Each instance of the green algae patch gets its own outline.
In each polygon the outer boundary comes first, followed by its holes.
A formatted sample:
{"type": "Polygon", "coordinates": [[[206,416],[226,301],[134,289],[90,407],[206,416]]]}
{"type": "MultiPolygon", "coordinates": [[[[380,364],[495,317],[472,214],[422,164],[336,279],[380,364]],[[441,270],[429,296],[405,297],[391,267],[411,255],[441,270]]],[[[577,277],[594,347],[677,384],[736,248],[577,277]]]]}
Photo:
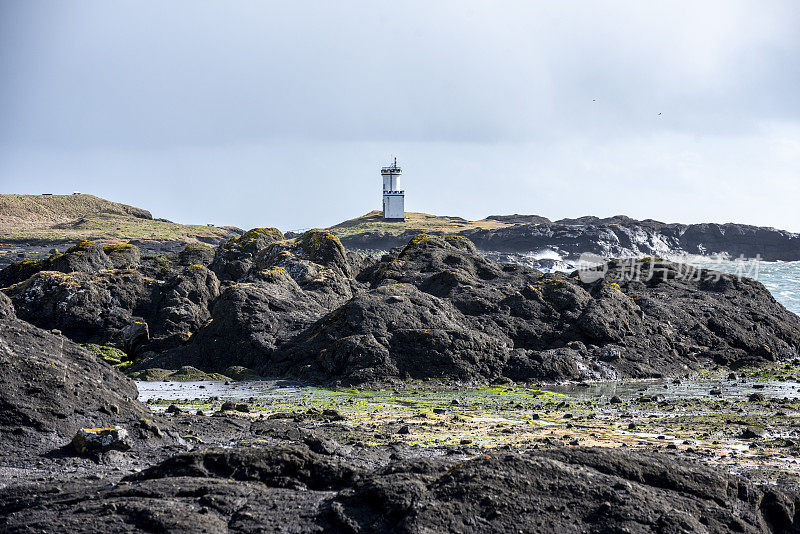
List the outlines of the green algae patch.
{"type": "Polygon", "coordinates": [[[105,345],[88,343],[83,345],[88,351],[111,365],[118,366],[128,363],[126,361],[128,358],[126,353],[118,347],[111,345],[105,345]]]}
{"type": "Polygon", "coordinates": [[[737,372],[745,377],[762,379],[785,380],[800,380],[800,363],[791,362],[793,363],[785,363],[775,364],[764,367],[756,367],[740,368],[737,372]]]}
{"type": "MultiPolygon", "coordinates": [[[[146,402],[160,409],[173,403],[191,412],[217,410],[223,401],[246,402],[250,407],[249,418],[290,419],[309,427],[322,424],[335,440],[347,444],[384,445],[401,442],[419,447],[468,446],[489,453],[494,447],[573,446],[641,447],[648,449],[674,449],[728,469],[754,468],[758,481],[787,476],[785,467],[800,457],[800,447],[793,436],[800,416],[800,398],[768,393],[779,384],[787,392],[794,391],[793,384],[766,381],[766,401],[748,402],[747,395],[752,392],[753,380],[729,380],[685,379],[679,382],[633,381],[560,385],[549,391],[538,384],[454,388],[438,384],[412,382],[372,388],[323,388],[291,383],[249,382],[234,394],[235,384],[217,388],[213,385],[193,386],[158,385],[159,392],[146,402]],[[747,437],[748,426],[766,429],[764,438],[747,437]],[[728,398],[708,395],[713,386],[732,391],[728,398]],[[162,393],[166,388],[184,397],[177,397],[162,393]],[[611,395],[623,398],[620,402],[610,402],[611,395]]],[[[785,366],[775,365],[782,372],[788,372],[785,366]]]]}
{"type": "Polygon", "coordinates": [[[204,244],[199,242],[191,242],[187,243],[184,249],[184,252],[205,252],[213,249],[213,247],[204,244]]]}

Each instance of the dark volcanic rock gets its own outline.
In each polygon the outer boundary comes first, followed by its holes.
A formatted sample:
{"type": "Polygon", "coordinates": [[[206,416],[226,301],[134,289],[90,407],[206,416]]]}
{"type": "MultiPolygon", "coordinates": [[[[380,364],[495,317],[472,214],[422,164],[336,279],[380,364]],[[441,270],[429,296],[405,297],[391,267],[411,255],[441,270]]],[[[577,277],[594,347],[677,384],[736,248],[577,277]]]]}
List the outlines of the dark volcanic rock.
{"type": "Polygon", "coordinates": [[[141,261],[141,252],[137,246],[130,244],[118,244],[116,245],[109,245],[103,246],[103,250],[114,269],[133,269],[139,266],[141,261]]]}
{"type": "MultiPolygon", "coordinates": [[[[800,346],[800,318],[780,306],[760,283],[651,258],[634,262],[612,261],[602,266],[597,281],[582,280],[578,274],[546,274],[524,266],[494,262],[482,256],[471,241],[461,236],[418,236],[378,260],[347,252],[334,234],[314,229],[293,240],[281,240],[277,232],[255,229],[219,248],[211,267],[228,279],[220,282],[213,271],[199,263],[181,266],[193,257],[139,260],[125,247],[113,262],[101,248],[88,245],[64,255],[78,258],[67,263],[83,271],[66,273],[46,269],[2,290],[12,298],[19,317],[45,329],[58,329],[77,342],[121,343],[135,362],[134,369],[194,367],[223,373],[229,366],[245,366],[268,376],[293,376],[319,381],[368,382],[414,378],[483,383],[502,377],[520,381],[675,376],[714,362],[732,368],[794,358],[800,346]],[[112,263],[135,268],[110,268],[112,263]]],[[[22,266],[7,271],[21,276],[22,266]]]]}
{"type": "Polygon", "coordinates": [[[14,303],[19,317],[45,329],[59,329],[72,339],[82,342],[97,340],[104,341],[114,338],[124,328],[136,320],[137,313],[148,307],[159,288],[157,281],[148,278],[133,270],[108,270],[98,273],[79,272],[67,274],[55,271],[41,271],[25,281],[4,290],[14,303]]]}
{"type": "Polygon", "coordinates": [[[258,252],[273,243],[284,239],[283,233],[274,228],[256,228],[248,231],[241,236],[230,240],[217,248],[211,268],[221,280],[238,280],[246,274],[252,265],[258,252]]]}
{"type": "MultiPolygon", "coordinates": [[[[42,328],[60,330],[71,339],[81,342],[124,342],[132,355],[137,350],[164,350],[185,342],[196,330],[210,319],[209,305],[219,294],[219,282],[213,272],[201,265],[193,265],[163,272],[164,280],[152,279],[144,269],[121,268],[87,272],[40,271],[29,278],[4,290],[14,303],[19,317],[42,328]],[[137,342],[132,345],[128,331],[136,324],[147,325],[147,335],[137,337],[137,342]]],[[[118,262],[138,259],[138,253],[132,253],[126,244],[120,253],[112,253],[118,262]]]]}
{"type": "Polygon", "coordinates": [[[179,345],[187,341],[192,334],[211,319],[210,308],[212,302],[219,296],[220,284],[215,274],[204,265],[194,264],[183,268],[159,288],[160,299],[154,306],[152,317],[148,322],[153,325],[149,331],[155,342],[143,346],[142,350],[159,351],[179,345]]]}
{"type": "Polygon", "coordinates": [[[505,453],[488,453],[471,460],[448,465],[441,460],[420,460],[388,467],[363,479],[356,487],[353,497],[339,497],[342,506],[331,507],[341,525],[357,531],[380,531],[421,532],[425,531],[560,532],[756,532],[790,531],[794,527],[796,496],[788,496],[777,490],[762,490],[742,480],[705,467],[658,455],[599,448],[595,449],[563,449],[525,454],[505,453]]]}
{"type": "MultiPolygon", "coordinates": [[[[112,268],[113,262],[106,254],[102,246],[90,241],[81,241],[63,253],[56,253],[45,259],[35,260],[24,260],[13,263],[0,272],[0,287],[7,287],[26,280],[35,273],[42,271],[56,271],[64,273],[82,272],[86,273],[104,269],[112,268]]],[[[134,250],[124,253],[116,260],[122,263],[130,260],[123,260],[122,256],[130,259],[134,257],[138,258],[138,249],[129,245],[134,250]]]]}
{"type": "Polygon", "coordinates": [[[188,365],[221,371],[232,365],[251,367],[264,365],[274,351],[327,312],[340,305],[352,296],[355,283],[349,276],[350,267],[342,245],[331,233],[311,230],[294,243],[275,243],[260,251],[243,281],[229,286],[224,289],[213,305],[210,322],[198,330],[189,344],[141,363],[139,367],[170,367],[188,365]]]}
{"type": "Polygon", "coordinates": [[[138,394],[135,383],[81,347],[61,336],[54,335],[15,318],[8,298],[0,293],[0,406],[0,444],[4,453],[19,450],[44,452],[69,443],[79,428],[89,428],[123,426],[135,442],[151,441],[162,442],[167,436],[156,436],[153,430],[152,415],[145,406],[136,401],[138,394]]]}
{"type": "MultiPolygon", "coordinates": [[[[514,225],[497,229],[473,229],[461,231],[461,235],[469,238],[482,250],[495,252],[522,253],[551,249],[565,257],[576,258],[583,253],[593,253],[607,258],[652,255],[680,254],[684,253],[701,255],[726,254],[732,257],[761,258],[768,261],[800,261],[800,235],[778,229],[737,224],[667,224],[649,219],[640,221],[623,216],[602,219],[589,216],[552,222],[543,217],[535,216],[513,215],[488,217],[514,225]]],[[[343,241],[347,247],[367,249],[388,249],[402,245],[423,230],[407,230],[398,235],[381,232],[367,232],[346,236],[343,241]]]]}
{"type": "Polygon", "coordinates": [[[325,318],[295,345],[288,345],[269,363],[260,368],[264,374],[298,373],[306,378],[324,378],[346,376],[351,380],[357,382],[395,378],[447,378],[468,381],[477,377],[498,375],[503,364],[503,342],[479,331],[474,331],[458,320],[459,315],[451,303],[427,294],[408,284],[389,284],[378,288],[355,298],[325,318]],[[306,355],[313,355],[313,359],[299,365],[306,355]]]}
{"type": "Polygon", "coordinates": [[[105,252],[102,246],[90,241],[81,241],[62,254],[55,254],[48,259],[46,269],[65,273],[78,272],[93,272],[102,269],[112,268],[113,264],[105,252]]]}
{"type": "Polygon", "coordinates": [[[208,450],[177,455],[130,478],[139,481],[173,477],[228,478],[240,481],[256,481],[271,487],[304,488],[319,490],[341,489],[354,483],[358,471],[339,458],[312,452],[304,448],[291,447],[254,448],[247,447],[233,450],[208,450]]]}
{"type": "Polygon", "coordinates": [[[0,271],[0,287],[7,287],[22,281],[26,280],[38,272],[44,269],[47,265],[47,259],[33,259],[29,260],[21,260],[12,263],[0,271]]]}
{"type": "Polygon", "coordinates": [[[797,496],[775,488],[759,487],[710,467],[662,455],[610,449],[564,449],[518,453],[491,452],[460,462],[439,458],[393,461],[383,468],[352,467],[368,451],[350,453],[350,459],[312,452],[303,446],[225,450],[214,449],[178,455],[116,485],[87,484],[52,487],[12,487],[0,491],[0,527],[6,532],[120,531],[243,532],[261,531],[328,532],[705,532],[796,533],[797,496]]]}
{"type": "Polygon", "coordinates": [[[465,238],[420,236],[401,250],[395,250],[360,276],[373,287],[324,317],[262,365],[263,373],[287,373],[314,379],[340,378],[350,382],[413,377],[484,381],[503,375],[516,380],[548,380],[676,375],[712,361],[733,367],[795,357],[800,346],[800,318],[781,307],[760,283],[708,271],[697,271],[693,278],[684,276],[685,266],[661,261],[639,262],[639,267],[649,274],[638,280],[627,279],[627,263],[609,262],[606,277],[591,283],[581,282],[577,275],[548,275],[520,266],[498,264],[482,258],[465,238]]]}
{"type": "Polygon", "coordinates": [[[201,265],[206,266],[210,265],[214,258],[215,249],[209,246],[199,243],[189,243],[179,254],[179,261],[180,265],[188,266],[193,265],[201,265]]]}

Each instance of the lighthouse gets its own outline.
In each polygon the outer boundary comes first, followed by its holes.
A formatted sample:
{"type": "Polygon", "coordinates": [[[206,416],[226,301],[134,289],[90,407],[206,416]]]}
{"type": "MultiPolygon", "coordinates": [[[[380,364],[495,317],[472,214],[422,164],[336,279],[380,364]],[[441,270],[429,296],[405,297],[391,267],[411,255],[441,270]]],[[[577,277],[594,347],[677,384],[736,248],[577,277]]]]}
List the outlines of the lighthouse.
{"type": "Polygon", "coordinates": [[[404,191],[399,188],[399,180],[402,170],[398,167],[396,157],[393,164],[381,169],[381,173],[383,181],[383,219],[387,221],[405,221],[404,206],[404,191]]]}

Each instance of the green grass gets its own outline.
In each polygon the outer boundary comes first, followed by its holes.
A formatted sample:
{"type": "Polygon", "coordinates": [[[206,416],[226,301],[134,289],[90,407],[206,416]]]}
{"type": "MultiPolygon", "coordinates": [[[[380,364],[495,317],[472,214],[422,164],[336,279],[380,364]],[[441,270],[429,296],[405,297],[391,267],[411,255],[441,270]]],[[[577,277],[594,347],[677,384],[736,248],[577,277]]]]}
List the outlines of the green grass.
{"type": "Polygon", "coordinates": [[[469,221],[459,217],[437,216],[421,213],[407,212],[405,222],[392,222],[384,221],[380,211],[372,211],[360,217],[343,222],[327,229],[341,238],[366,232],[383,232],[396,235],[408,230],[412,230],[424,232],[429,231],[441,231],[447,233],[455,233],[465,230],[480,228],[485,229],[496,229],[513,225],[490,219],[485,219],[477,221],[469,221]]]}
{"type": "Polygon", "coordinates": [[[7,243],[43,244],[68,243],[83,240],[91,240],[103,243],[118,243],[136,239],[162,241],[184,241],[191,242],[204,237],[228,238],[236,235],[231,227],[211,227],[204,225],[187,225],[153,219],[147,210],[112,202],[90,195],[7,195],[0,195],[0,241],[7,243]]]}

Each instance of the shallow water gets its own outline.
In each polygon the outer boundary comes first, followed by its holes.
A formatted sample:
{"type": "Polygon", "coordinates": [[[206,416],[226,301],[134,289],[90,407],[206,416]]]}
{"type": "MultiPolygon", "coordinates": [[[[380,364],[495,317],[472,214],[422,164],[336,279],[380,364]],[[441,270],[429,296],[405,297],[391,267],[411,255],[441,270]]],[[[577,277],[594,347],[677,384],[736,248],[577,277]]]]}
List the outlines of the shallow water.
{"type": "Polygon", "coordinates": [[[293,398],[299,401],[332,395],[331,391],[320,388],[304,386],[283,380],[263,380],[259,381],[243,381],[239,382],[211,381],[157,382],[136,381],[139,392],[139,400],[143,402],[152,401],[160,398],[178,401],[185,401],[200,398],[218,397],[223,400],[243,401],[253,397],[265,400],[293,398]]]}
{"type": "Polygon", "coordinates": [[[542,386],[542,390],[515,387],[471,388],[439,391],[417,390],[340,390],[308,386],[282,380],[247,381],[226,383],[219,381],[191,382],[136,382],[140,392],[139,400],[144,402],[157,400],[188,401],[217,397],[221,400],[246,401],[253,398],[261,402],[295,403],[298,408],[318,402],[326,402],[344,397],[367,399],[375,405],[398,408],[405,408],[436,401],[445,405],[455,399],[477,402],[507,401],[511,398],[530,399],[545,391],[563,395],[566,400],[595,400],[616,395],[623,399],[634,399],[643,395],[650,396],[659,395],[666,399],[680,399],[684,400],[716,398],[722,400],[741,400],[753,393],[759,392],[770,398],[800,399],[800,383],[794,381],[746,379],[733,381],[717,378],[697,378],[681,381],[680,385],[668,380],[628,381],[542,386]],[[711,395],[711,390],[720,390],[721,395],[711,395]]]}

